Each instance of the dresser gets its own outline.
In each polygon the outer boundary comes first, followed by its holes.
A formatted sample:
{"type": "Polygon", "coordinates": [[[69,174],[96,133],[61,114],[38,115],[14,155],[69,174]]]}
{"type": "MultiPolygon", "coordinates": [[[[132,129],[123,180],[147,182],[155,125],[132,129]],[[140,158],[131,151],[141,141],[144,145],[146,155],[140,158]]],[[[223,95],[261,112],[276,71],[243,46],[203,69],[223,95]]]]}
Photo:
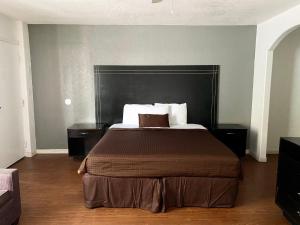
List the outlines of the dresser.
{"type": "Polygon", "coordinates": [[[289,138],[281,138],[280,141],[277,176],[276,197],[276,202],[278,206],[282,209],[283,213],[290,222],[294,225],[300,225],[300,138],[289,138]]]}
{"type": "Polygon", "coordinates": [[[89,152],[102,137],[105,133],[105,132],[108,127],[108,125],[104,123],[92,124],[94,123],[81,123],[79,124],[75,124],[67,129],[68,137],[68,150],[69,156],[80,157],[86,156],[89,152]]]}
{"type": "Polygon", "coordinates": [[[239,158],[244,157],[246,153],[247,135],[247,128],[243,127],[242,125],[236,124],[219,124],[211,130],[211,133],[219,140],[223,143],[235,153],[239,158]]]}

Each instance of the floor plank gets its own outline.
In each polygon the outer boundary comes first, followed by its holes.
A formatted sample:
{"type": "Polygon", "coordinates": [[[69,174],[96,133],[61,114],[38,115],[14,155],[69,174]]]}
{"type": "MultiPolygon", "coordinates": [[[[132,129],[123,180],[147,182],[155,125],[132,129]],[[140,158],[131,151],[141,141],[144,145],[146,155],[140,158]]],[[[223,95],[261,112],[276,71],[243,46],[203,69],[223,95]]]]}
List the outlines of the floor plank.
{"type": "Polygon", "coordinates": [[[236,207],[227,209],[186,208],[176,209],[172,209],[165,213],[159,213],[155,214],[141,209],[112,209],[106,208],[88,209],[84,207],[82,190],[81,177],[76,173],[79,166],[80,162],[72,159],[65,155],[61,154],[55,155],[37,155],[32,158],[25,158],[12,166],[20,170],[20,178],[22,205],[22,214],[20,224],[27,225],[55,225],[53,224],[72,225],[83,224],[94,225],[98,224],[105,225],[126,225],[139,224],[156,225],[160,224],[171,225],[190,225],[194,224],[213,225],[225,224],[236,225],[279,225],[288,224],[287,220],[283,217],[281,211],[274,203],[277,160],[277,156],[273,155],[268,157],[268,163],[258,163],[250,157],[246,157],[243,161],[244,178],[241,182],[236,207]]]}

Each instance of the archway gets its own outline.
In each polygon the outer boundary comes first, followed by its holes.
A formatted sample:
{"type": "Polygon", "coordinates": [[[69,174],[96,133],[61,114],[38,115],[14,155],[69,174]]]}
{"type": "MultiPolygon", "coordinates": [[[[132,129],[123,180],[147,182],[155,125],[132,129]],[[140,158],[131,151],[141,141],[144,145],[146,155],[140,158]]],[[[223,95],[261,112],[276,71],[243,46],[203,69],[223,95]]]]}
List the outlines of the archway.
{"type": "Polygon", "coordinates": [[[300,100],[298,96],[300,95],[300,75],[299,77],[300,69],[300,29],[296,29],[285,37],[274,49],[271,85],[268,128],[267,147],[267,154],[278,153],[280,137],[293,136],[299,136],[300,122],[298,118],[300,113],[300,100]]]}
{"type": "Polygon", "coordinates": [[[270,98],[272,72],[273,56],[273,51],[280,41],[300,25],[300,19],[298,15],[300,14],[300,5],[281,14],[262,24],[258,25],[257,30],[257,34],[255,58],[253,89],[252,112],[251,117],[250,140],[250,154],[255,157],[258,161],[265,162],[267,159],[266,154],[267,144],[270,98]]]}

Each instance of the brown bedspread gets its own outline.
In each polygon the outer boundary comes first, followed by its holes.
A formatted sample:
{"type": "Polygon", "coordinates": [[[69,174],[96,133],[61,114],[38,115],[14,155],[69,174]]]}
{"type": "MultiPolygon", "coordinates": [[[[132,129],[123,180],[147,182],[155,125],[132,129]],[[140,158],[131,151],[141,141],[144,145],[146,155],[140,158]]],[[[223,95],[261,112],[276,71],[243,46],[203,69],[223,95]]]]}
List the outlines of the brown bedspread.
{"type": "Polygon", "coordinates": [[[94,175],[117,177],[170,177],[175,176],[222,177],[235,178],[240,176],[240,161],[228,148],[214,137],[206,130],[192,129],[158,129],[141,128],[137,129],[110,129],[91,151],[82,163],[79,169],[80,173],[87,173],[94,175]]]}

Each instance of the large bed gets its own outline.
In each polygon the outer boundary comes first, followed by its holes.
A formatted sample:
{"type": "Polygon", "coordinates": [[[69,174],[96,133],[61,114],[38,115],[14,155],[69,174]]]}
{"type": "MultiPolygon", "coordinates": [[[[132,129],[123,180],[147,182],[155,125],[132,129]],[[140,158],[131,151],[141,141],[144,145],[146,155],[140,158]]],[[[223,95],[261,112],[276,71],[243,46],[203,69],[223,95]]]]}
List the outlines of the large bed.
{"type": "MultiPolygon", "coordinates": [[[[79,173],[83,174],[83,186],[85,203],[88,208],[103,207],[130,207],[146,209],[155,212],[163,212],[172,207],[233,207],[236,199],[241,171],[240,161],[227,147],[215,138],[208,130],[200,126],[186,124],[182,126],[173,126],[166,128],[145,128],[117,126],[112,126],[86,157],[79,168],[79,173]]],[[[107,122],[112,124],[119,120],[123,105],[130,102],[145,103],[140,101],[154,102],[153,98],[162,102],[182,101],[182,97],[187,102],[190,109],[187,116],[187,121],[198,124],[203,124],[210,129],[216,122],[217,90],[215,66],[206,66],[178,67],[172,68],[166,67],[127,67],[95,66],[96,106],[96,117],[98,122],[107,122]],[[173,75],[178,80],[168,85],[168,94],[164,96],[165,91],[161,90],[161,86],[154,85],[154,77],[148,75],[155,72],[155,82],[168,79],[173,68],[173,75]],[[202,84],[203,88],[199,90],[195,83],[202,84]],[[147,88],[151,89],[153,93],[145,92],[147,88]],[[141,88],[141,82],[148,85],[141,88]],[[186,85],[180,90],[179,85],[186,85]],[[124,70],[126,75],[131,74],[135,75],[124,76],[124,70]],[[140,95],[138,91],[144,91],[140,95]]]]}
{"type": "Polygon", "coordinates": [[[224,145],[204,129],[187,129],[141,128],[135,129],[111,128],[92,150],[82,163],[79,172],[83,174],[84,194],[87,207],[91,208],[103,206],[108,207],[136,207],[148,209],[154,212],[163,211],[170,207],[196,206],[203,207],[232,207],[236,198],[241,170],[239,159],[224,145]]]}

